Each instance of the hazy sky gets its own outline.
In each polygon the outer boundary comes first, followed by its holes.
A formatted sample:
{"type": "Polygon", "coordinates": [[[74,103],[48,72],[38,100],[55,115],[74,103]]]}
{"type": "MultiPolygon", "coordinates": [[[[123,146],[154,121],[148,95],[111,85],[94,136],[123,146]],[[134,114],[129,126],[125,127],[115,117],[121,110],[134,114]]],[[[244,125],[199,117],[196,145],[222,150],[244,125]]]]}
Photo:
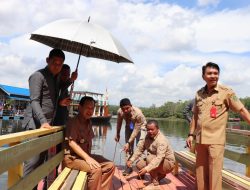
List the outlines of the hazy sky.
{"type": "MultiPolygon", "coordinates": [[[[192,98],[197,90],[204,85],[201,75],[201,66],[210,61],[220,64],[221,70],[220,83],[225,84],[233,88],[239,97],[250,96],[250,1],[246,0],[170,0],[166,1],[160,0],[156,1],[130,0],[95,0],[91,1],[83,0],[0,0],[0,83],[10,85],[27,88],[29,75],[46,65],[45,60],[51,48],[29,39],[31,33],[42,26],[57,19],[70,18],[85,20],[91,15],[91,22],[102,26],[111,32],[122,43],[129,53],[135,64],[119,64],[82,56],[79,69],[79,77],[75,85],[76,90],[103,92],[108,88],[110,104],[118,104],[121,98],[129,97],[133,104],[140,106],[160,105],[167,101],[187,100],[192,98]]],[[[66,53],[66,62],[74,70],[78,56],[70,53],[66,53]]]]}

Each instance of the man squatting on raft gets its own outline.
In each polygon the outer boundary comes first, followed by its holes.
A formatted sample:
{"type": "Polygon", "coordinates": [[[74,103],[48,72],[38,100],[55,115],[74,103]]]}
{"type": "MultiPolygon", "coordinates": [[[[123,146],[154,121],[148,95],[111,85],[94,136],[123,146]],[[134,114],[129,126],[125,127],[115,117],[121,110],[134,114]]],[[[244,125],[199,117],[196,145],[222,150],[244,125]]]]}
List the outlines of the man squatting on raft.
{"type": "Polygon", "coordinates": [[[157,120],[149,120],[146,125],[147,133],[146,137],[142,140],[140,140],[134,153],[130,159],[126,163],[128,167],[132,167],[132,163],[140,157],[146,149],[147,153],[146,158],[140,159],[136,164],[137,169],[139,170],[138,174],[142,179],[145,173],[149,173],[151,177],[151,184],[144,188],[145,190],[156,189],[160,189],[159,183],[161,179],[165,178],[166,174],[171,172],[173,170],[175,163],[175,159],[173,151],[166,137],[160,132],[157,120]]]}

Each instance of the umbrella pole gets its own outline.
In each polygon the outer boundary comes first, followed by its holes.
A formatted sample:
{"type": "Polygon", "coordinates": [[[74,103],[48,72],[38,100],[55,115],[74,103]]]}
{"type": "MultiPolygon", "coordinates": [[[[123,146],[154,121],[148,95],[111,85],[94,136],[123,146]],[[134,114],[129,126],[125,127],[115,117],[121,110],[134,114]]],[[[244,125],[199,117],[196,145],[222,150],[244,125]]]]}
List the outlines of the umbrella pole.
{"type": "MultiPolygon", "coordinates": [[[[82,44],[81,47],[78,59],[76,67],[75,72],[77,72],[80,60],[83,46],[82,44]]],[[[71,86],[70,93],[70,98],[72,98],[72,95],[74,87],[74,80],[71,86]]]]}

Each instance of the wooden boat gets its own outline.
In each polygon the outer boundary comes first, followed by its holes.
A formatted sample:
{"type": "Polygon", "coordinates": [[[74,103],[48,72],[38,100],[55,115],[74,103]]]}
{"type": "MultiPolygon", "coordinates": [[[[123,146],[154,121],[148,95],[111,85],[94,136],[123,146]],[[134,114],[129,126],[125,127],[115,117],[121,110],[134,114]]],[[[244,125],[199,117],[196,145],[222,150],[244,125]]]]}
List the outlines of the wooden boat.
{"type": "Polygon", "coordinates": [[[92,123],[109,123],[111,118],[112,118],[112,115],[110,114],[106,116],[92,116],[91,119],[92,123]]]}
{"type": "Polygon", "coordinates": [[[105,95],[100,93],[91,92],[85,91],[73,91],[72,94],[72,98],[73,102],[71,105],[72,109],[71,107],[70,115],[76,115],[78,112],[78,106],[80,101],[82,97],[86,96],[90,96],[94,98],[96,102],[94,113],[91,119],[91,120],[94,124],[109,123],[110,119],[112,118],[112,114],[109,113],[108,104],[108,100],[107,91],[105,95]]]}

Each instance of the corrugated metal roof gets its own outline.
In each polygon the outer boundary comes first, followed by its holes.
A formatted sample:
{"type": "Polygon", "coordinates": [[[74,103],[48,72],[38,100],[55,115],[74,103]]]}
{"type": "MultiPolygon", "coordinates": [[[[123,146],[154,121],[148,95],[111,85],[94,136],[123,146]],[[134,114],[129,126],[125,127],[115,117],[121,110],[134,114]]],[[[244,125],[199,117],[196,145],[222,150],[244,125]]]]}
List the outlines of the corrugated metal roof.
{"type": "Polygon", "coordinates": [[[20,96],[24,96],[28,97],[30,96],[29,89],[16,87],[12,86],[4,85],[0,84],[0,89],[1,89],[5,92],[10,96],[16,96],[14,95],[20,96]]]}

